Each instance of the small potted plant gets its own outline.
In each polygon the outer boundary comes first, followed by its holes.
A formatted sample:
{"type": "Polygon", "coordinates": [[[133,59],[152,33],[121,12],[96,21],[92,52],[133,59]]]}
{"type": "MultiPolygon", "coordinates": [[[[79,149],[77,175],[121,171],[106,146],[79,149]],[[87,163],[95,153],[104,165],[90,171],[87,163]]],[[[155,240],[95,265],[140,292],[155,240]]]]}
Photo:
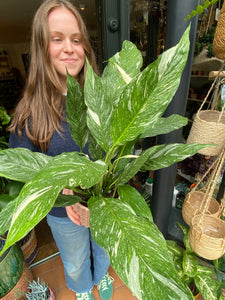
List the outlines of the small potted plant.
{"type": "Polygon", "coordinates": [[[40,281],[38,277],[38,280],[36,281],[34,280],[29,284],[28,289],[29,291],[25,294],[27,300],[53,300],[55,299],[54,295],[52,291],[49,287],[44,281],[40,281]]]}

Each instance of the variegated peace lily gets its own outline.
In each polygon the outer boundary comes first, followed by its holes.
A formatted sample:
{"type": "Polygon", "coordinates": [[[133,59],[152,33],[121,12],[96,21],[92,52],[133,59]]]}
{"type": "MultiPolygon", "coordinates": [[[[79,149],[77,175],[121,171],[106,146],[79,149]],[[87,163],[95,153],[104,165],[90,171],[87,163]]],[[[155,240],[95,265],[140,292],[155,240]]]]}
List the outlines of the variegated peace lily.
{"type": "Polygon", "coordinates": [[[133,155],[135,142],[140,138],[164,134],[183,126],[187,123],[187,119],[176,114],[164,119],[162,116],[176,91],[179,85],[181,75],[186,62],[189,50],[189,27],[178,44],[164,53],[154,62],[141,72],[142,62],[141,54],[131,42],[125,40],[121,51],[110,59],[101,77],[97,76],[87,62],[87,75],[83,92],[75,79],[68,74],[67,116],[72,135],[81,150],[88,140],[90,158],[80,153],[64,153],[55,157],[49,157],[40,153],[34,153],[26,149],[8,149],[0,152],[0,175],[17,181],[26,182],[17,198],[9,203],[0,215],[0,234],[9,230],[5,246],[2,252],[24,236],[45,217],[53,206],[66,206],[82,200],[77,196],[66,196],[59,193],[64,188],[70,188],[86,199],[91,213],[90,228],[95,241],[107,250],[112,266],[124,282],[139,299],[193,299],[191,292],[178,275],[168,251],[164,238],[153,221],[150,209],[140,194],[126,183],[140,170],[154,170],[167,167],[195,153],[205,145],[170,144],[154,146],[142,152],[140,156],[133,155]]]}

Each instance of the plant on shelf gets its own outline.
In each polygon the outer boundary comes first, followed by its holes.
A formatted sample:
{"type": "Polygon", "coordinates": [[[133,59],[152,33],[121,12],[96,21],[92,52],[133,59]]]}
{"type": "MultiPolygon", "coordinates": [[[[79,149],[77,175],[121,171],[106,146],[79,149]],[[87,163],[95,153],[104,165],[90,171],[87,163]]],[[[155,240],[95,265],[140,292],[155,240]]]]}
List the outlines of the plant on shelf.
{"type": "Polygon", "coordinates": [[[37,281],[33,280],[33,281],[29,283],[28,290],[28,291],[25,295],[27,300],[55,300],[54,295],[50,288],[49,287],[45,282],[39,280],[39,277],[37,281]]]}
{"type": "Polygon", "coordinates": [[[129,180],[138,172],[164,168],[191,155],[208,145],[178,143],[155,146],[145,150],[139,156],[134,154],[134,144],[141,138],[165,134],[187,124],[187,119],[175,114],[166,118],[162,117],[173,97],[179,85],[182,72],[187,60],[189,49],[189,26],[178,44],[165,52],[161,56],[142,71],[142,56],[133,43],[125,41],[120,52],[116,53],[109,61],[101,77],[95,75],[87,60],[87,70],[84,91],[74,78],[68,74],[67,109],[67,117],[73,138],[82,150],[88,139],[88,144],[90,156],[77,152],[65,153],[52,157],[20,148],[4,150],[0,152],[0,175],[26,183],[18,196],[0,213],[0,229],[9,231],[5,246],[2,252],[25,235],[46,216],[53,206],[65,206],[80,202],[86,202],[90,211],[90,230],[95,241],[107,250],[112,266],[124,282],[139,299],[193,299],[191,292],[179,277],[168,251],[165,239],[153,221],[150,209],[143,198],[134,187],[128,185],[129,180]],[[77,195],[69,196],[59,194],[63,188],[72,189],[77,195]]]}
{"type": "Polygon", "coordinates": [[[179,224],[180,229],[184,235],[184,240],[183,238],[185,248],[184,249],[177,244],[177,242],[171,240],[167,240],[167,244],[169,252],[174,262],[181,279],[184,283],[192,289],[195,296],[199,291],[205,300],[223,300],[221,293],[223,287],[225,282],[223,281],[221,272],[222,266],[223,258],[216,261],[213,261],[215,268],[211,265],[202,260],[195,254],[190,245],[189,240],[189,228],[183,225],[179,224]]]}
{"type": "Polygon", "coordinates": [[[201,1],[203,2],[202,5],[198,5],[196,8],[196,10],[194,10],[190,13],[191,14],[187,16],[185,20],[187,20],[191,18],[196,16],[196,14],[200,14],[199,15],[203,13],[203,11],[209,7],[210,6],[216,3],[219,0],[203,0],[205,1],[201,1]]]}

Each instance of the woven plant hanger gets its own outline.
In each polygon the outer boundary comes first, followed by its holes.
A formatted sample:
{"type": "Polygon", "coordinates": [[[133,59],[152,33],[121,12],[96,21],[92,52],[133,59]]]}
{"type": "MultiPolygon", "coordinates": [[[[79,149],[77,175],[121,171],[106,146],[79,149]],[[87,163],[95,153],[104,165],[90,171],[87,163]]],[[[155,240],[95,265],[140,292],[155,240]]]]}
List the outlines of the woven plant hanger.
{"type": "Polygon", "coordinates": [[[224,3],[221,10],[215,33],[213,43],[213,50],[215,54],[216,57],[220,59],[225,60],[225,1],[224,3]]]}
{"type": "Polygon", "coordinates": [[[200,207],[199,211],[192,219],[190,229],[190,233],[189,238],[192,249],[199,255],[204,258],[212,260],[220,258],[224,254],[225,250],[225,222],[220,218],[221,214],[217,216],[206,214],[209,208],[210,202],[210,198],[211,200],[221,171],[225,160],[225,150],[223,149],[217,159],[216,165],[210,177],[209,183],[207,186],[205,196],[200,207]]]}
{"type": "Polygon", "coordinates": [[[214,147],[207,147],[202,149],[197,152],[204,155],[214,156],[218,155],[225,145],[225,116],[224,112],[225,106],[225,102],[221,111],[214,110],[217,103],[212,104],[210,109],[206,110],[202,110],[202,109],[208,98],[215,85],[218,78],[223,69],[225,64],[223,64],[222,68],[221,68],[213,82],[197,113],[190,131],[187,141],[189,144],[193,143],[210,144],[214,144],[214,147]]]}
{"type": "MultiPolygon", "coordinates": [[[[211,165],[208,169],[203,175],[194,188],[186,195],[182,208],[182,215],[185,222],[190,226],[191,224],[192,218],[203,208],[202,204],[204,201],[206,196],[207,188],[210,183],[209,179],[207,182],[204,187],[205,188],[199,189],[198,189],[200,185],[208,174],[209,174],[216,165],[218,162],[219,157],[216,158],[216,159],[211,165]]],[[[221,206],[215,198],[211,197],[210,202],[208,208],[205,213],[208,214],[217,216],[221,215],[222,208],[221,206]]]]}

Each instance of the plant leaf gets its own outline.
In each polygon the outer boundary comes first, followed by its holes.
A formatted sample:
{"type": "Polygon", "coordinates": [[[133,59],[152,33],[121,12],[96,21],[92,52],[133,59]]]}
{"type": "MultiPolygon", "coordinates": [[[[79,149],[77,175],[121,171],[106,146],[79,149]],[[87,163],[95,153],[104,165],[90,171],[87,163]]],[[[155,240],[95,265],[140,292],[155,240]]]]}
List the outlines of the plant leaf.
{"type": "Polygon", "coordinates": [[[25,184],[20,193],[17,199],[17,205],[14,212],[7,239],[4,247],[1,253],[2,253],[10,246],[23,237],[36,225],[44,218],[53,206],[59,193],[64,187],[71,188],[78,186],[82,188],[89,188],[96,184],[107,171],[107,167],[102,161],[94,162],[90,161],[86,156],[82,156],[75,152],[67,152],[53,158],[35,177],[32,181],[25,184]]]}
{"type": "Polygon", "coordinates": [[[183,269],[185,273],[188,277],[192,277],[196,276],[197,272],[197,265],[196,261],[195,254],[191,253],[191,254],[184,251],[183,256],[183,269]]]}
{"type": "Polygon", "coordinates": [[[92,135],[91,132],[88,137],[88,149],[90,156],[93,160],[97,160],[102,159],[103,155],[103,151],[101,147],[100,147],[95,139],[92,135]]]}
{"type": "Polygon", "coordinates": [[[129,185],[123,185],[125,186],[121,186],[118,188],[118,192],[121,201],[130,205],[135,212],[135,213],[137,216],[141,216],[149,219],[149,220],[153,221],[152,215],[150,210],[146,202],[139,192],[133,187],[129,185]]]}
{"type": "Polygon", "coordinates": [[[156,170],[164,168],[169,166],[176,162],[181,161],[190,156],[194,155],[198,151],[203,148],[213,146],[212,144],[195,144],[197,143],[189,144],[185,144],[173,143],[175,144],[159,145],[155,146],[151,148],[152,150],[151,154],[145,164],[142,168],[142,171],[152,170],[156,170]]]}
{"type": "Polygon", "coordinates": [[[197,274],[194,278],[194,281],[198,289],[204,298],[206,300],[217,300],[217,292],[220,287],[220,284],[212,277],[212,273],[214,273],[208,268],[206,268],[202,266],[199,266],[198,269],[198,276],[197,274]]]}
{"type": "Polygon", "coordinates": [[[66,111],[66,116],[68,121],[70,125],[70,129],[72,137],[78,146],[79,146],[81,150],[81,152],[87,141],[88,133],[89,131],[87,125],[87,115],[86,117],[87,108],[84,101],[84,95],[81,87],[75,78],[73,77],[68,73],[67,74],[67,88],[66,111]]]}
{"type": "Polygon", "coordinates": [[[141,168],[149,158],[152,154],[153,150],[154,152],[153,148],[150,148],[142,152],[140,156],[137,156],[137,158],[134,158],[131,163],[129,163],[125,166],[123,171],[120,176],[118,181],[118,185],[122,185],[129,182],[129,181],[141,168]]]}
{"type": "Polygon", "coordinates": [[[15,197],[7,194],[2,194],[4,195],[0,195],[0,211],[7,206],[9,202],[15,199],[15,197]]]}
{"type": "Polygon", "coordinates": [[[105,87],[100,77],[96,75],[87,60],[87,71],[84,90],[85,97],[85,101],[88,108],[87,113],[87,123],[90,130],[93,136],[101,147],[106,153],[110,149],[112,145],[112,141],[110,137],[110,131],[111,117],[113,109],[113,105],[111,97],[107,97],[107,93],[105,93],[105,87]]]}
{"type": "Polygon", "coordinates": [[[163,117],[158,119],[156,123],[155,123],[145,132],[141,135],[141,138],[151,137],[163,134],[165,134],[178,129],[186,125],[187,125],[188,119],[179,115],[174,114],[166,118],[163,117]]]}
{"type": "Polygon", "coordinates": [[[46,155],[41,153],[36,152],[32,152],[31,150],[23,148],[16,148],[12,149],[7,149],[0,151],[0,176],[2,176],[14,180],[22,182],[26,182],[32,180],[39,171],[43,167],[49,162],[51,161],[52,157],[46,155]]]}
{"type": "Polygon", "coordinates": [[[182,72],[187,60],[189,49],[189,26],[182,37],[179,43],[174,47],[166,51],[154,62],[147,67],[140,75],[136,77],[125,87],[120,96],[120,100],[112,115],[111,136],[115,146],[125,144],[126,142],[134,139],[144,132],[161,117],[174,95],[179,85],[182,72]]]}
{"type": "Polygon", "coordinates": [[[98,197],[92,197],[88,203],[91,215],[90,220],[90,227],[92,235],[98,244],[106,249],[110,258],[111,265],[123,281],[131,290],[135,294],[139,300],[150,299],[154,300],[163,299],[193,299],[189,289],[183,283],[180,279],[170,256],[169,255],[165,241],[162,235],[155,224],[147,218],[138,217],[130,205],[119,199],[98,197]]]}
{"type": "Polygon", "coordinates": [[[78,202],[81,202],[82,200],[79,196],[73,195],[59,194],[54,204],[54,207],[64,207],[72,205],[78,202]]]}
{"type": "Polygon", "coordinates": [[[124,41],[122,45],[122,50],[109,59],[108,64],[105,68],[102,77],[102,79],[106,88],[107,93],[113,100],[115,106],[119,100],[119,95],[124,87],[126,86],[128,82],[138,74],[139,74],[143,63],[143,61],[141,53],[134,44],[129,41],[124,41]]]}
{"type": "Polygon", "coordinates": [[[12,218],[13,213],[16,205],[17,200],[15,197],[14,201],[12,198],[11,200],[0,212],[0,236],[7,232],[9,229],[12,218]]]}

